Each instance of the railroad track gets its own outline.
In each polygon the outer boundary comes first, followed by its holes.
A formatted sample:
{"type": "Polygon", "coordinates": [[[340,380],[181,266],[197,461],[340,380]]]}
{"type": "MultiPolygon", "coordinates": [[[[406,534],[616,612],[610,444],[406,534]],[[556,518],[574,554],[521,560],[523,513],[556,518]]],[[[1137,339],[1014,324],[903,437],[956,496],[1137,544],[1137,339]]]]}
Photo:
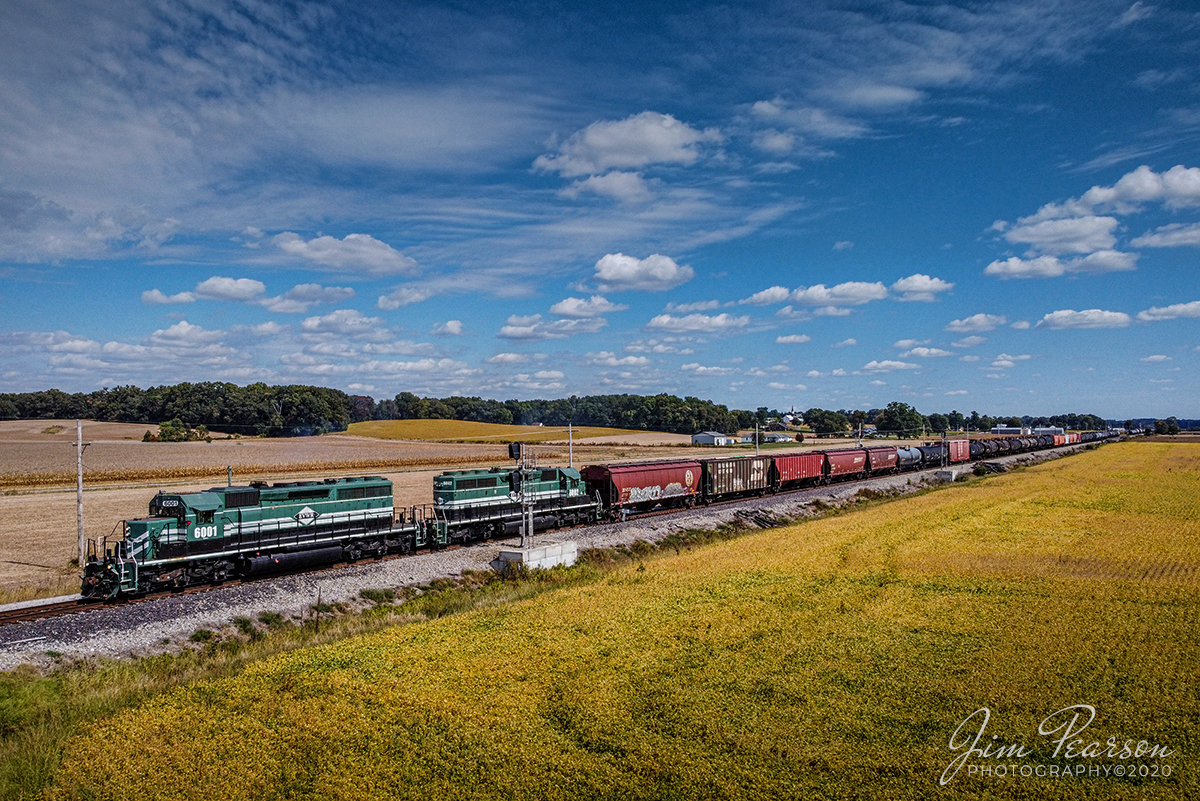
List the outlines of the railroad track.
{"type": "MultiPolygon", "coordinates": [[[[405,553],[390,554],[370,559],[362,559],[352,562],[341,562],[319,567],[285,571],[238,579],[230,579],[216,584],[198,585],[149,593],[138,596],[106,600],[79,599],[51,604],[34,605],[16,609],[0,609],[0,627],[12,624],[27,622],[69,614],[95,611],[104,608],[122,607],[158,599],[205,592],[225,587],[232,587],[294,575],[320,573],[357,565],[370,564],[434,552],[426,548],[424,550],[405,553]]],[[[458,543],[437,548],[437,552],[455,550],[464,546],[458,543]]]]}
{"type": "Polygon", "coordinates": [[[34,605],[15,609],[0,610],[0,626],[88,611],[104,605],[102,602],[81,599],[51,604],[34,605]]]}
{"type": "MultiPolygon", "coordinates": [[[[354,562],[342,562],[315,568],[301,569],[239,579],[231,579],[217,584],[192,586],[184,588],[160,591],[134,597],[125,597],[109,601],[81,599],[51,604],[36,605],[15,609],[0,609],[0,626],[118,606],[124,606],[167,597],[204,592],[222,587],[229,587],[304,573],[317,573],[340,569],[358,564],[368,564],[464,547],[460,542],[438,548],[386,555],[369,559],[360,559],[354,562]]],[[[681,512],[737,504],[757,496],[748,496],[723,499],[700,505],[662,508],[631,515],[626,519],[600,520],[596,524],[611,524],[677,514],[681,512]]],[[[763,528],[769,528],[779,523],[769,512],[748,512],[736,514],[743,522],[763,528]]],[[[813,489],[825,489],[834,490],[885,475],[836,482],[810,487],[801,487],[777,493],[781,495],[813,489]]],[[[588,523],[554,529],[560,531],[585,527],[588,523]]],[[[482,540],[475,544],[483,544],[491,540],[482,540]]],[[[1046,450],[1058,451],[1058,447],[1046,450]]]]}

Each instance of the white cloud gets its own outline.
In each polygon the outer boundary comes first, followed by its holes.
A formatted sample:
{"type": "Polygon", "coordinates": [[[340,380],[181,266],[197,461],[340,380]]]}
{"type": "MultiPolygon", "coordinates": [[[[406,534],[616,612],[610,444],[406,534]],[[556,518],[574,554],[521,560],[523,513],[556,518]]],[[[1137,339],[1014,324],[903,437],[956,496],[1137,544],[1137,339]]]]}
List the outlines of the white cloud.
{"type": "Polygon", "coordinates": [[[573,199],[577,198],[584,193],[591,193],[612,198],[624,203],[645,203],[655,198],[648,183],[640,174],[620,171],[615,171],[600,175],[592,175],[585,179],[577,181],[570,186],[560,190],[559,195],[573,199]]]}
{"type": "Polygon", "coordinates": [[[258,302],[270,311],[281,313],[306,313],[311,306],[322,303],[339,303],[355,296],[355,290],[347,287],[327,287],[314,283],[297,285],[282,295],[274,298],[264,299],[258,302]]]}
{"type": "Polygon", "coordinates": [[[862,371],[868,373],[880,373],[904,370],[917,369],[921,365],[894,360],[873,360],[862,367],[862,371]]]}
{"type": "MultiPolygon", "coordinates": [[[[1190,206],[1200,206],[1200,168],[1188,168],[1178,165],[1162,173],[1156,173],[1147,166],[1143,165],[1124,176],[1112,187],[1093,186],[1077,201],[1080,208],[1113,208],[1120,211],[1135,211],[1140,203],[1161,202],[1169,209],[1177,209],[1190,206]]],[[[1066,208],[1073,208],[1069,202],[1066,208]]]]}
{"type": "Polygon", "coordinates": [[[1030,244],[1042,251],[1054,254],[1076,253],[1085,254],[1100,250],[1111,250],[1117,240],[1112,233],[1119,223],[1114,217],[1088,216],[1041,220],[1033,218],[1023,218],[1012,228],[1005,233],[1005,237],[1009,242],[1030,244]]]}
{"type": "Polygon", "coordinates": [[[353,309],[340,309],[323,316],[316,316],[307,318],[300,324],[303,332],[313,334],[325,334],[352,335],[376,334],[386,331],[386,325],[381,318],[367,317],[357,310],[353,309]]]}
{"type": "Polygon", "coordinates": [[[758,292],[747,298],[737,301],[741,305],[768,305],[785,301],[790,297],[792,291],[785,287],[779,286],[774,286],[758,292]]]}
{"type": "Polygon", "coordinates": [[[456,320],[449,320],[441,324],[434,326],[432,333],[436,334],[456,336],[461,336],[464,331],[462,321],[456,320]]]}
{"type": "Polygon", "coordinates": [[[224,331],[207,330],[200,326],[190,324],[184,319],[166,329],[160,329],[153,332],[148,339],[151,344],[172,346],[183,345],[200,345],[218,342],[226,336],[224,331]]]}
{"type": "Polygon", "coordinates": [[[749,324],[750,320],[748,316],[737,317],[726,313],[713,316],[698,314],[692,314],[681,317],[666,314],[658,315],[648,322],[646,328],[676,332],[714,332],[742,328],[749,324]]]}
{"type": "Polygon", "coordinates": [[[611,367],[622,367],[645,366],[651,364],[651,360],[643,356],[635,356],[617,357],[615,353],[604,351],[587,354],[592,364],[611,367]]]}
{"type": "Polygon", "coordinates": [[[956,396],[967,395],[969,391],[963,390],[954,390],[943,393],[947,396],[956,396]]]}
{"type": "Polygon", "coordinates": [[[252,333],[258,336],[271,336],[279,334],[284,330],[282,326],[272,320],[258,325],[253,326],[249,329],[252,333]]]}
{"type": "Polygon", "coordinates": [[[540,313],[529,316],[511,315],[496,336],[507,339],[531,341],[553,339],[563,339],[576,334],[597,332],[607,325],[607,321],[603,318],[564,319],[552,321],[542,321],[540,313]]]}
{"type": "Polygon", "coordinates": [[[667,304],[663,311],[670,313],[686,313],[713,310],[721,307],[722,303],[716,300],[710,300],[708,301],[700,301],[688,303],[676,303],[672,302],[667,304]]]}
{"type": "Polygon", "coordinates": [[[822,374],[818,371],[814,369],[807,372],[805,377],[820,377],[822,374]]]}
{"type": "Polygon", "coordinates": [[[1124,27],[1149,17],[1154,13],[1155,7],[1151,5],[1147,5],[1139,0],[1136,1],[1116,20],[1112,23],[1112,27],[1117,28],[1124,27]]]}
{"type": "Polygon", "coordinates": [[[679,339],[665,336],[662,340],[653,338],[643,341],[633,341],[626,345],[624,350],[628,352],[639,353],[645,352],[659,354],[669,354],[689,355],[693,353],[692,349],[675,344],[679,339]]]}
{"type": "Polygon", "coordinates": [[[830,375],[835,376],[847,376],[848,372],[842,368],[837,368],[831,371],[830,375]]]}
{"type": "Polygon", "coordinates": [[[619,253],[605,255],[596,262],[594,278],[601,292],[617,292],[634,290],[651,291],[664,291],[690,281],[694,276],[694,271],[689,265],[678,265],[671,257],[656,254],[640,259],[619,253]]]}
{"type": "Polygon", "coordinates": [[[1149,233],[1144,234],[1132,240],[1130,244],[1136,247],[1161,247],[1200,246],[1200,223],[1183,224],[1179,222],[1162,226],[1149,233]]]}
{"type": "Polygon", "coordinates": [[[930,302],[935,300],[938,293],[945,292],[953,288],[954,284],[925,274],[915,274],[899,280],[892,284],[891,288],[893,292],[901,293],[900,301],[917,301],[930,302]]]}
{"type": "Polygon", "coordinates": [[[654,164],[670,164],[691,165],[699,159],[701,145],[721,141],[721,135],[716,129],[698,130],[669,115],[650,111],[646,111],[618,121],[599,121],[573,134],[557,147],[557,153],[538,157],[534,162],[534,169],[558,173],[565,177],[602,173],[612,169],[635,169],[654,164]]]}
{"type": "Polygon", "coordinates": [[[1031,355],[1026,354],[1020,355],[1013,355],[1001,352],[991,364],[991,368],[1006,369],[1014,367],[1018,361],[1026,361],[1032,359],[1031,355]]]}
{"type": "Polygon", "coordinates": [[[961,339],[951,343],[953,347],[960,348],[965,348],[974,347],[987,341],[987,338],[975,335],[972,335],[961,339]]]}
{"type": "Polygon", "coordinates": [[[868,383],[873,386],[886,386],[887,382],[879,379],[875,379],[868,383]]]}
{"type": "Polygon", "coordinates": [[[791,335],[779,336],[775,339],[776,344],[803,344],[811,341],[811,337],[803,334],[797,335],[791,335]]]}
{"type": "Polygon", "coordinates": [[[858,344],[856,338],[848,338],[830,346],[834,348],[839,348],[855,346],[858,344]]]}
{"type": "Polygon", "coordinates": [[[869,130],[863,125],[820,108],[792,106],[780,99],[769,101],[756,101],[751,108],[751,113],[757,118],[779,124],[783,124],[813,136],[828,139],[838,139],[855,138],[865,135],[869,130]]]}
{"type": "Polygon", "coordinates": [[[936,348],[922,347],[915,347],[900,355],[902,358],[913,357],[928,358],[949,356],[953,355],[952,352],[936,348]]]}
{"type": "Polygon", "coordinates": [[[924,93],[910,87],[889,83],[883,83],[872,79],[855,77],[840,79],[821,93],[830,100],[844,107],[861,110],[886,111],[913,104],[924,98],[924,93]]]}
{"type": "Polygon", "coordinates": [[[698,363],[689,363],[681,366],[681,370],[695,373],[698,375],[728,375],[736,372],[734,369],[715,366],[705,366],[698,363]]]}
{"type": "Polygon", "coordinates": [[[604,314],[628,309],[627,305],[612,303],[602,296],[594,295],[587,299],[569,297],[553,305],[549,308],[550,313],[560,317],[573,318],[588,318],[597,317],[604,314]]]}
{"type": "Polygon", "coordinates": [[[798,288],[791,293],[790,298],[791,302],[801,305],[839,307],[849,305],[860,305],[871,301],[885,298],[889,294],[887,289],[881,282],[846,282],[828,288],[822,284],[798,288]]]}
{"type": "Polygon", "coordinates": [[[195,297],[211,300],[238,301],[250,301],[265,293],[266,287],[261,281],[245,278],[236,279],[219,276],[214,276],[197,284],[194,291],[195,297]]]}
{"type": "Polygon", "coordinates": [[[185,304],[195,302],[196,296],[190,292],[181,292],[174,295],[168,296],[163,293],[158,288],[142,292],[141,299],[143,303],[152,305],[185,304]]]}
{"type": "Polygon", "coordinates": [[[902,349],[908,349],[916,346],[929,344],[930,340],[903,339],[895,342],[892,346],[893,348],[902,349]]]}
{"type": "Polygon", "coordinates": [[[1145,363],[1162,363],[1171,360],[1171,357],[1161,354],[1157,354],[1139,359],[1140,362],[1145,363]]]}
{"type": "Polygon", "coordinates": [[[753,146],[762,151],[778,156],[786,155],[791,152],[797,143],[797,137],[795,133],[770,129],[766,129],[756,133],[753,139],[753,146]]]}
{"type": "Polygon", "coordinates": [[[1035,326],[1052,329],[1092,329],[1126,327],[1132,322],[1128,314],[1097,309],[1091,309],[1082,311],[1066,310],[1060,310],[1047,314],[1035,326]]]}
{"type": "Polygon", "coordinates": [[[975,355],[966,355],[962,357],[961,356],[960,361],[965,362],[975,362],[980,361],[980,357],[975,355]]]}
{"type": "Polygon", "coordinates": [[[301,258],[313,264],[335,270],[380,276],[411,274],[417,270],[417,262],[385,243],[367,234],[350,234],[341,240],[325,235],[307,241],[293,232],[284,232],[274,237],[272,241],[285,253],[301,258]]]}
{"type": "Polygon", "coordinates": [[[382,310],[393,311],[403,306],[421,302],[436,294],[431,290],[408,287],[400,287],[388,295],[380,296],[377,301],[376,307],[382,310]]]}
{"type": "Polygon", "coordinates": [[[833,250],[838,251],[853,249],[855,242],[848,240],[836,241],[833,246],[833,250]]]}
{"type": "Polygon", "coordinates": [[[502,352],[488,358],[486,362],[492,364],[512,364],[527,363],[530,359],[522,354],[507,352],[502,352]]]}
{"type": "Polygon", "coordinates": [[[1147,322],[1160,321],[1181,318],[1189,318],[1200,317],[1200,300],[1186,303],[1173,304],[1165,307],[1153,307],[1138,313],[1137,318],[1142,321],[1147,322]]]}
{"type": "Polygon", "coordinates": [[[954,320],[946,326],[945,330],[958,333],[986,332],[1006,323],[1008,319],[1002,315],[994,315],[983,313],[979,313],[966,318],[954,320]]]}
{"type": "Polygon", "coordinates": [[[1031,323],[1028,321],[1021,320],[1023,321],[1015,321],[1009,327],[1015,330],[1026,330],[1031,327],[1031,323]]]}
{"type": "Polygon", "coordinates": [[[1016,257],[1011,257],[1003,261],[994,261],[985,268],[985,274],[1008,278],[1056,277],[1069,273],[1088,272],[1110,272],[1135,270],[1139,254],[1108,250],[1099,250],[1081,258],[1062,260],[1055,256],[1045,255],[1026,260],[1016,257]]]}

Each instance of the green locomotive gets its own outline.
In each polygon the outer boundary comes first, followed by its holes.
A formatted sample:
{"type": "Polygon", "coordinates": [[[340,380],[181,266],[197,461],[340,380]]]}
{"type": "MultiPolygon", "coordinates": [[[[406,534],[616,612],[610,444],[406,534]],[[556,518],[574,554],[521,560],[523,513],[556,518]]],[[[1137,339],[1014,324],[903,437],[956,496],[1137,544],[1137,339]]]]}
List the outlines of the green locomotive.
{"type": "Polygon", "coordinates": [[[312,481],[220,487],[189,494],[158,493],[150,502],[147,517],[124,521],[122,537],[115,542],[90,543],[81,592],[87,598],[105,599],[265,573],[406,551],[426,545],[429,529],[415,509],[408,520],[393,509],[392,482],[377,475],[312,481]]]}
{"type": "Polygon", "coordinates": [[[185,494],[158,493],[150,500],[147,517],[123,521],[119,538],[90,542],[80,593],[87,599],[105,600],[308,567],[512,535],[520,531],[523,511],[532,506],[534,529],[541,530],[596,521],[600,502],[588,496],[579,471],[565,467],[450,471],[434,478],[434,505],[401,510],[394,509],[392,481],[373,476],[221,487],[185,494]]]}
{"type": "Polygon", "coordinates": [[[596,521],[599,515],[599,501],[589,496],[579,471],[572,468],[493,468],[445,472],[434,479],[434,512],[438,534],[452,543],[512,535],[520,531],[523,511],[522,500],[532,508],[534,530],[544,530],[596,521]]]}

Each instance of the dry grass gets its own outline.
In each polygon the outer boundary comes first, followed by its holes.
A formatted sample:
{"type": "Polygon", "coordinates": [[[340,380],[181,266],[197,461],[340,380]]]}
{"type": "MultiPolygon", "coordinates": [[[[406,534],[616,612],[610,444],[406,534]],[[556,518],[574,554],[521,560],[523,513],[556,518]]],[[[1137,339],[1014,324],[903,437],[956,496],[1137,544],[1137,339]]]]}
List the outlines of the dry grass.
{"type": "Polygon", "coordinates": [[[1097,707],[1096,736],[1160,742],[1174,750],[1171,779],[956,778],[953,792],[971,797],[1087,798],[1196,797],[1200,679],[1197,673],[1200,547],[1200,452],[1188,447],[1129,442],[1010,474],[647,562],[531,600],[395,629],[257,662],[236,678],[197,684],[97,723],[73,741],[52,797],[129,798],[323,797],[328,798],[674,798],[931,797],[950,759],[949,734],[970,713],[984,705],[993,711],[991,734],[1035,748],[1027,763],[1064,765],[1035,729],[1045,715],[1072,703],[1097,707]]]}
{"type": "MultiPolygon", "coordinates": [[[[358,436],[394,440],[406,440],[464,442],[544,442],[564,440],[568,437],[568,427],[523,426],[440,419],[424,419],[420,420],[401,420],[369,421],[351,424],[348,432],[358,436]]],[[[637,435],[647,433],[622,429],[584,426],[573,428],[574,439],[581,440],[597,437],[611,437],[621,435],[637,435]]]]}

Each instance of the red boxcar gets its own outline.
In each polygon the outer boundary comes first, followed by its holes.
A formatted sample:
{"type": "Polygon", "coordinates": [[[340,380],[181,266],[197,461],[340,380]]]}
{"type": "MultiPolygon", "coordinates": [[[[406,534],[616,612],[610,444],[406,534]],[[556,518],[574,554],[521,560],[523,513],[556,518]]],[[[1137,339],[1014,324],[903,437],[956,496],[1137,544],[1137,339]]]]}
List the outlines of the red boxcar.
{"type": "Polygon", "coordinates": [[[776,489],[799,486],[806,483],[818,483],[824,478],[825,452],[820,452],[773,457],[774,465],[773,485],[776,489]]]}
{"type": "Polygon", "coordinates": [[[1067,439],[1065,435],[1053,435],[1054,446],[1059,446],[1063,445],[1067,443],[1067,439]]]}
{"type": "Polygon", "coordinates": [[[693,503],[698,496],[701,473],[701,463],[694,461],[667,462],[588,466],[581,471],[588,494],[594,496],[598,492],[605,509],[611,511],[623,508],[649,509],[660,504],[669,505],[683,505],[693,503]]]}
{"type": "Polygon", "coordinates": [[[863,449],[826,451],[827,465],[827,475],[831,478],[845,478],[857,475],[865,475],[868,469],[867,460],[867,451],[863,449]]]}
{"type": "Polygon", "coordinates": [[[954,440],[948,440],[949,450],[949,461],[953,463],[967,461],[970,459],[970,441],[965,439],[956,439],[954,440]]]}
{"type": "Polygon", "coordinates": [[[867,448],[868,462],[868,469],[871,474],[894,471],[898,466],[898,457],[897,448],[890,446],[867,448]]]}

